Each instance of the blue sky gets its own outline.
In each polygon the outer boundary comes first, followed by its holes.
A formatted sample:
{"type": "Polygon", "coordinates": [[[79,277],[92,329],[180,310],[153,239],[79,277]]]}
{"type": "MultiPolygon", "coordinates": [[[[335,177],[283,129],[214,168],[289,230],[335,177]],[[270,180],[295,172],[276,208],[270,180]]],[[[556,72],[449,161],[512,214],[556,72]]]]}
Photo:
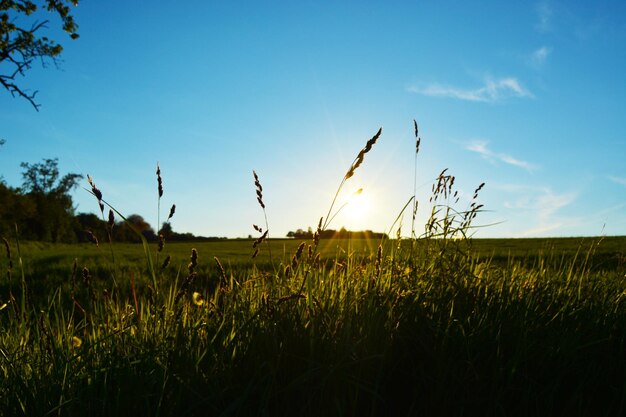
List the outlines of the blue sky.
{"type": "MultiPolygon", "coordinates": [[[[462,197],[458,207],[463,210],[477,185],[486,182],[479,200],[488,211],[478,216],[475,225],[494,225],[477,229],[476,237],[626,235],[626,3],[619,1],[473,2],[371,1],[233,2],[189,1],[174,9],[171,2],[114,0],[103,2],[83,0],[75,12],[81,38],[73,42],[57,32],[54,20],[48,32],[65,46],[61,69],[36,67],[21,80],[24,87],[39,91],[40,112],[4,91],[0,95],[0,136],[7,141],[0,149],[0,173],[9,185],[21,185],[20,163],[58,157],[61,171],[90,174],[108,201],[125,214],[139,213],[155,227],[157,222],[156,163],[161,165],[164,187],[162,219],[173,202],[178,206],[172,222],[173,230],[209,236],[255,236],[252,224],[264,225],[263,214],[256,201],[252,170],[256,170],[263,185],[271,236],[282,237],[290,230],[314,226],[327,211],[338,184],[364,143],[382,126],[382,136],[340,195],[340,205],[359,187],[366,204],[355,200],[332,221],[331,228],[388,230],[413,191],[414,157],[413,118],[419,123],[422,140],[417,169],[420,226],[426,218],[431,184],[444,167],[454,174],[462,197]]],[[[79,212],[96,212],[99,206],[83,188],[72,193],[79,212]]],[[[410,221],[403,222],[407,234],[410,221]]]]}

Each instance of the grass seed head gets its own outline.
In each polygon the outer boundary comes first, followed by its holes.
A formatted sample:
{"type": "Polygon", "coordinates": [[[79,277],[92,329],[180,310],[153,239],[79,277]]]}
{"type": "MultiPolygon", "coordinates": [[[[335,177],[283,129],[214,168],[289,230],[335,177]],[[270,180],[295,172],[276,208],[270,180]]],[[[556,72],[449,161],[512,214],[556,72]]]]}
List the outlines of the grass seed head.
{"type": "Polygon", "coordinates": [[[171,256],[169,255],[168,255],[163,262],[161,266],[161,269],[163,269],[167,268],[167,265],[168,267],[171,260],[171,256]]]}
{"type": "Polygon", "coordinates": [[[253,242],[253,248],[255,248],[259,245],[264,241],[268,234],[268,233],[267,229],[258,239],[253,242]]]}
{"type": "Polygon", "coordinates": [[[102,197],[103,197],[102,193],[97,187],[93,179],[90,175],[87,175],[88,179],[88,183],[91,185],[92,189],[92,193],[96,196],[101,211],[102,213],[104,209],[104,205],[102,201],[102,197]]]}
{"type": "Polygon", "coordinates": [[[318,225],[314,234],[313,237],[314,246],[318,247],[317,246],[319,243],[320,235],[321,237],[322,227],[323,217],[321,217],[319,221],[318,225]]]}
{"type": "Polygon", "coordinates": [[[94,233],[88,230],[85,230],[86,235],[88,239],[90,242],[95,244],[97,248],[98,246],[99,248],[99,243],[97,238],[94,234],[94,233]]]}
{"type": "Polygon", "coordinates": [[[214,259],[218,268],[218,270],[220,274],[220,288],[224,288],[228,285],[228,281],[225,270],[223,266],[217,257],[214,257],[214,259]]]}
{"type": "Polygon", "coordinates": [[[380,136],[382,132],[382,126],[375,135],[367,142],[365,147],[360,151],[355,160],[348,171],[344,177],[344,181],[348,179],[354,175],[354,173],[363,162],[365,154],[369,152],[380,136]]]}
{"type": "Polygon", "coordinates": [[[160,199],[163,195],[163,190],[161,173],[159,163],[157,163],[157,167],[156,171],[158,186],[158,195],[160,199]]]}
{"type": "Polygon", "coordinates": [[[263,197],[262,193],[263,189],[258,176],[255,170],[253,170],[253,174],[255,186],[256,188],[257,200],[262,209],[265,209],[265,205],[263,201],[263,197]]]}
{"type": "Polygon", "coordinates": [[[113,210],[109,209],[108,216],[108,224],[109,228],[113,228],[115,221],[113,210]]]}
{"type": "Polygon", "coordinates": [[[305,246],[305,242],[300,242],[302,243],[298,246],[297,250],[292,259],[292,270],[293,268],[294,272],[298,265],[298,262],[303,252],[305,246]]]}
{"type": "Polygon", "coordinates": [[[313,261],[313,265],[317,267],[320,263],[320,252],[318,252],[315,256],[314,260],[313,261]]]}
{"type": "Polygon", "coordinates": [[[11,270],[13,266],[11,254],[11,251],[9,243],[7,239],[3,237],[2,239],[6,249],[6,252],[9,263],[8,267],[9,271],[11,270]]]}
{"type": "Polygon", "coordinates": [[[414,121],[414,133],[416,141],[416,149],[415,153],[418,154],[419,152],[420,145],[421,141],[421,139],[419,136],[418,125],[415,119],[414,121]]]}
{"type": "Polygon", "coordinates": [[[173,204],[170,210],[167,220],[168,221],[172,218],[175,213],[176,208],[176,204],[173,204]]]}
{"type": "Polygon", "coordinates": [[[192,274],[193,274],[194,271],[196,266],[197,266],[197,256],[198,258],[197,250],[194,248],[192,248],[192,250],[190,258],[190,262],[188,266],[189,273],[192,274]]]}
{"type": "Polygon", "coordinates": [[[89,286],[91,282],[91,277],[89,269],[86,267],[84,267],[82,271],[83,283],[88,286],[89,286]]]}

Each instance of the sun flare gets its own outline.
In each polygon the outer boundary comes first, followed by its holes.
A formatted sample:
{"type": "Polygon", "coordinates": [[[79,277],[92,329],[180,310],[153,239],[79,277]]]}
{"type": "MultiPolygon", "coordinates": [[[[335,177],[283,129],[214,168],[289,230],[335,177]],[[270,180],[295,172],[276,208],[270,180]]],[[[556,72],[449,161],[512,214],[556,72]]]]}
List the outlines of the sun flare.
{"type": "Polygon", "coordinates": [[[352,220],[361,220],[365,218],[370,213],[371,209],[371,202],[368,194],[362,191],[364,189],[359,189],[352,195],[350,199],[347,203],[344,209],[347,217],[352,220]]]}

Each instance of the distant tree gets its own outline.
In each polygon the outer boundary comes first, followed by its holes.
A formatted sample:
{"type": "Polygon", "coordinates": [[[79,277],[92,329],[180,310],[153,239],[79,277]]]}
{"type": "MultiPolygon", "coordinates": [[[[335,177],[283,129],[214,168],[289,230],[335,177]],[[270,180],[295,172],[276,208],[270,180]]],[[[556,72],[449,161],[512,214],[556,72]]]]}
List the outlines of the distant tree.
{"type": "Polygon", "coordinates": [[[77,32],[78,27],[70,13],[70,6],[78,5],[78,0],[42,0],[38,1],[26,0],[0,0],[0,84],[13,96],[24,97],[37,111],[40,105],[35,102],[37,91],[31,92],[18,84],[16,78],[24,75],[32,66],[33,62],[40,61],[44,67],[50,62],[57,66],[59,57],[63,50],[62,46],[46,36],[40,36],[42,31],[48,27],[49,22],[46,18],[48,13],[57,14],[62,23],[62,29],[69,34],[71,39],[77,39],[79,36],[77,32]]]}
{"type": "MultiPolygon", "coordinates": [[[[156,235],[150,224],[144,220],[143,216],[136,214],[132,214],[126,217],[128,223],[129,223],[150,242],[156,240],[156,235]]],[[[131,229],[127,223],[122,221],[117,223],[113,234],[114,240],[119,241],[140,242],[141,240],[137,234],[131,229]]]]}
{"type": "Polygon", "coordinates": [[[32,193],[55,194],[59,194],[63,195],[68,193],[73,188],[78,185],[78,181],[84,177],[82,175],[72,173],[65,175],[59,182],[58,158],[52,159],[45,159],[41,163],[31,164],[23,162],[19,165],[25,170],[22,174],[23,178],[23,188],[27,191],[32,193]]]}
{"type": "Polygon", "coordinates": [[[175,235],[175,233],[172,228],[171,224],[168,222],[163,222],[159,234],[162,234],[165,239],[168,240],[173,236],[175,235]]]}
{"type": "MultiPolygon", "coordinates": [[[[339,231],[332,229],[328,229],[321,231],[320,238],[325,239],[339,238],[344,239],[350,238],[359,239],[379,239],[389,237],[384,233],[374,232],[370,230],[360,231],[350,231],[342,227],[339,231]]],[[[290,230],[287,234],[287,237],[299,239],[311,239],[314,233],[310,226],[306,232],[302,229],[297,229],[295,232],[290,230]]]]}
{"type": "Polygon", "coordinates": [[[22,195],[19,189],[7,186],[3,181],[0,181],[0,236],[7,238],[14,235],[15,231],[15,225],[20,225],[28,224],[37,214],[35,205],[30,197],[22,195]]]}
{"type": "Polygon", "coordinates": [[[287,237],[299,239],[309,239],[313,237],[313,233],[311,227],[309,227],[307,231],[304,231],[304,230],[300,228],[295,231],[296,232],[290,231],[287,233],[287,237]]]}
{"type": "Polygon", "coordinates": [[[95,214],[91,213],[80,213],[75,216],[75,232],[77,240],[81,242],[86,242],[90,240],[88,236],[87,231],[91,232],[97,237],[99,241],[104,241],[107,237],[108,224],[95,214]]]}
{"type": "Polygon", "coordinates": [[[71,173],[59,179],[58,160],[54,159],[44,159],[43,162],[34,164],[22,163],[21,166],[24,170],[23,175],[23,183],[21,193],[25,194],[35,207],[36,215],[21,227],[29,238],[48,241],[71,241],[75,239],[74,226],[74,209],[70,191],[77,186],[82,175],[71,173]]]}

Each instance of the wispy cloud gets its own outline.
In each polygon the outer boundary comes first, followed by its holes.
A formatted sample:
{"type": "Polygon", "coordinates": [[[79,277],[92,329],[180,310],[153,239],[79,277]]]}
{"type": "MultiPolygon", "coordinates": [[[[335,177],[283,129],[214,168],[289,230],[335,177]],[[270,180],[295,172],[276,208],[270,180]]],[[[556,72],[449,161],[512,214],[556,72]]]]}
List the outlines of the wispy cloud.
{"type": "Polygon", "coordinates": [[[477,102],[498,102],[510,97],[519,98],[533,98],[532,93],[525,88],[516,78],[508,77],[509,78],[491,79],[486,79],[484,85],[473,89],[466,89],[435,83],[421,87],[417,86],[410,87],[409,91],[419,94],[436,97],[445,97],[477,102]]]}
{"type": "Polygon", "coordinates": [[[560,194],[553,192],[550,188],[545,188],[542,193],[531,200],[531,205],[527,208],[536,214],[535,225],[525,230],[521,236],[534,236],[543,235],[548,232],[564,228],[571,229],[581,224],[584,219],[566,217],[559,215],[558,211],[572,204],[578,197],[578,193],[566,193],[560,194]]]}
{"type": "Polygon", "coordinates": [[[553,12],[551,8],[547,2],[539,2],[536,6],[535,10],[537,15],[537,21],[535,25],[535,29],[539,32],[544,33],[552,30],[552,18],[553,12]]]}
{"type": "Polygon", "coordinates": [[[492,162],[499,161],[503,162],[507,164],[525,169],[530,172],[537,168],[534,164],[516,158],[505,153],[495,152],[488,148],[488,142],[476,140],[469,143],[466,147],[467,150],[478,153],[484,158],[492,162]]]}
{"type": "Polygon", "coordinates": [[[552,48],[546,46],[542,46],[536,50],[532,52],[532,53],[528,59],[529,64],[533,67],[538,68],[544,65],[552,51],[552,48]]]}
{"type": "Polygon", "coordinates": [[[512,214],[517,213],[522,216],[527,227],[518,234],[523,237],[530,236],[540,236],[557,230],[566,228],[571,229],[581,225],[585,220],[581,218],[563,216],[559,212],[569,206],[577,200],[579,193],[575,192],[555,192],[549,187],[537,187],[518,185],[493,186],[514,195],[512,200],[505,199],[503,203],[504,208],[512,211],[512,214]]]}
{"type": "Polygon", "coordinates": [[[613,182],[614,182],[621,185],[626,186],[626,178],[622,177],[610,176],[606,177],[613,182]]]}

